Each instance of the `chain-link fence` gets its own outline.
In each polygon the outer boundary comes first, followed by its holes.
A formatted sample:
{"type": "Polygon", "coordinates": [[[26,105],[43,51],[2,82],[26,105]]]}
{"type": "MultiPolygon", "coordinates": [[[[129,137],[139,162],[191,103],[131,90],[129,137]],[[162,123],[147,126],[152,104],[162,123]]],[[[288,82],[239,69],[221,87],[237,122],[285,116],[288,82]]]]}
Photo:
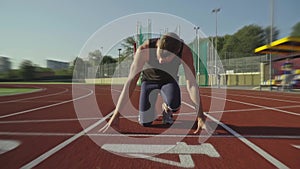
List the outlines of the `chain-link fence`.
{"type": "MultiPolygon", "coordinates": [[[[260,63],[264,62],[267,60],[266,56],[251,56],[253,57],[235,58],[229,58],[221,60],[217,62],[217,69],[215,69],[215,62],[210,60],[205,64],[199,65],[204,67],[203,70],[207,70],[207,76],[204,72],[197,75],[199,85],[204,87],[204,84],[213,85],[258,85],[260,82],[260,63]],[[207,65],[205,68],[203,65],[207,65]]],[[[113,78],[115,79],[120,78],[124,78],[128,77],[129,72],[132,61],[132,59],[128,59],[121,62],[121,64],[115,63],[99,65],[100,66],[90,66],[86,68],[87,72],[86,79],[102,79],[113,78]]],[[[184,71],[182,65],[179,70],[179,81],[180,85],[185,85],[184,71]]]]}
{"type": "Polygon", "coordinates": [[[264,55],[260,56],[254,56],[238,58],[231,58],[229,55],[228,58],[224,59],[221,60],[223,68],[224,68],[226,74],[227,73],[247,73],[260,72],[260,63],[265,62],[267,61],[267,57],[264,55]]]}

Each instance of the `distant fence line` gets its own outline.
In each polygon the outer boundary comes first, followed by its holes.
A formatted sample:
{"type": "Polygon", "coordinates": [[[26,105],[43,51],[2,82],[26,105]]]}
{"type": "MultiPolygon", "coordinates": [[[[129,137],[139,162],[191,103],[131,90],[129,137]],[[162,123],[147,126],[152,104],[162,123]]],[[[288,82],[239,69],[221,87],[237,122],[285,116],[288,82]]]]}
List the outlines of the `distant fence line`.
{"type": "MultiPolygon", "coordinates": [[[[208,85],[225,85],[229,86],[234,85],[248,85],[252,86],[259,85],[261,81],[260,70],[260,63],[266,61],[266,56],[253,56],[251,57],[235,58],[229,59],[231,58],[221,60],[219,66],[223,66],[224,72],[218,75],[213,72],[215,71],[207,71],[213,73],[209,73],[208,78],[208,85]]],[[[132,59],[126,59],[128,60],[122,61],[120,65],[118,63],[108,64],[96,66],[90,66],[86,69],[86,73],[85,78],[88,83],[107,84],[121,84],[125,82],[128,76],[132,59]]],[[[199,85],[204,84],[205,76],[200,74],[198,80],[199,85]]],[[[180,75],[179,82],[181,85],[185,85],[185,79],[182,73],[179,73],[180,75]]],[[[207,65],[212,65],[214,64],[209,62],[208,61],[207,65]]],[[[207,70],[208,69],[213,69],[212,67],[208,66],[207,70]]],[[[182,66],[181,71],[182,72],[182,66]]]]}

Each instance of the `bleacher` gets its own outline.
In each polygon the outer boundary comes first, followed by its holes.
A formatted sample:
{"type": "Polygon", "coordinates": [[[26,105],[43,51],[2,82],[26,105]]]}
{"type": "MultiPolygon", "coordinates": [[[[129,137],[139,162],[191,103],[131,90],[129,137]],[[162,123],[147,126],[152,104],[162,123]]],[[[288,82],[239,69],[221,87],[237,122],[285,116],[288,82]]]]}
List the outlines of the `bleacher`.
{"type": "MultiPolygon", "coordinates": [[[[264,77],[264,79],[267,79],[260,84],[260,90],[264,87],[270,87],[271,89],[275,88],[278,90],[283,89],[281,90],[300,88],[300,37],[287,37],[280,39],[272,42],[272,43],[259,47],[255,49],[255,53],[260,54],[264,54],[273,56],[272,57],[271,64],[272,62],[272,73],[270,77],[269,75],[269,78],[264,77]],[[282,69],[282,67],[281,67],[286,59],[289,59],[292,64],[293,62],[292,74],[290,75],[286,75],[282,69]],[[271,76],[273,79],[269,80],[271,76]]],[[[269,66],[270,61],[265,65],[269,66]]],[[[270,74],[269,72],[265,74],[270,74]]]]}

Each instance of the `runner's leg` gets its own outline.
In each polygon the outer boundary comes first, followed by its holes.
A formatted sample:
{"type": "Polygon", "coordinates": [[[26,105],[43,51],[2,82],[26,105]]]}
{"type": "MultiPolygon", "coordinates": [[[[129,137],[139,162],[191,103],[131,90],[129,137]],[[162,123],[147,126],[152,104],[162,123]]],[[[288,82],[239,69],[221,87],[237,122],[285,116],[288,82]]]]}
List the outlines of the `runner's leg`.
{"type": "Polygon", "coordinates": [[[167,83],[162,86],[161,89],[161,94],[165,104],[167,105],[168,109],[169,109],[173,112],[175,112],[179,110],[180,109],[181,101],[181,95],[180,88],[177,82],[176,81],[172,81],[172,82],[167,83]]]}
{"type": "Polygon", "coordinates": [[[157,96],[159,92],[159,84],[145,81],[143,81],[141,87],[140,101],[139,106],[139,123],[145,127],[150,126],[155,119],[156,117],[155,110],[155,106],[157,98],[157,96]]]}

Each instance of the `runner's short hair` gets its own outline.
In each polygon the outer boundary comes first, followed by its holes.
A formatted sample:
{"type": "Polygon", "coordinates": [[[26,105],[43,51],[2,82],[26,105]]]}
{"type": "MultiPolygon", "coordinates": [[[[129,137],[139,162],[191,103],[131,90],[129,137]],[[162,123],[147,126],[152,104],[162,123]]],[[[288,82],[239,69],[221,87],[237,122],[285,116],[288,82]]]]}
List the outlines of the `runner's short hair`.
{"type": "Polygon", "coordinates": [[[167,57],[170,53],[168,52],[170,52],[177,55],[180,50],[181,46],[181,42],[182,43],[178,35],[172,32],[171,32],[164,34],[160,39],[160,41],[158,45],[159,48],[164,50],[160,50],[159,53],[161,56],[162,57],[167,57]]]}

